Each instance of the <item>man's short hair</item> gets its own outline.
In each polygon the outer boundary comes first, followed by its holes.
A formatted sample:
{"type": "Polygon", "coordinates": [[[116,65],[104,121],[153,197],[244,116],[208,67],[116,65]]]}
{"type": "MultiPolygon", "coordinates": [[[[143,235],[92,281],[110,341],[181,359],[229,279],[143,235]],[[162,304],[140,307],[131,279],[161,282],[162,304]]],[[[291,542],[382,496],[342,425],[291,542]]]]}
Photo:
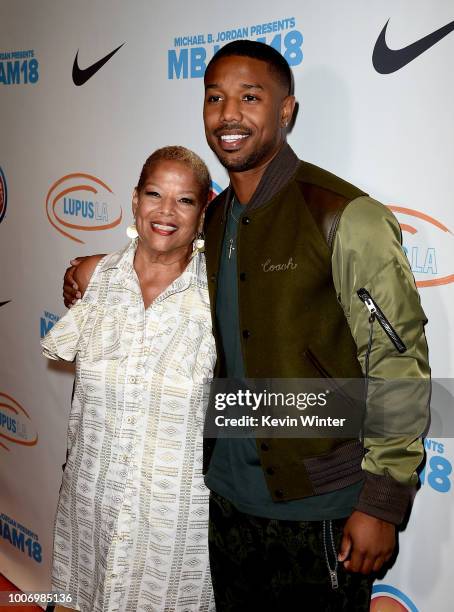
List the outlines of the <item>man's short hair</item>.
{"type": "Polygon", "coordinates": [[[290,67],[285,58],[274,48],[264,43],[243,39],[231,42],[220,48],[209,62],[207,67],[206,72],[219,60],[224,57],[237,56],[247,57],[262,61],[268,64],[269,70],[275,74],[289,95],[292,90],[292,75],[290,67]]]}

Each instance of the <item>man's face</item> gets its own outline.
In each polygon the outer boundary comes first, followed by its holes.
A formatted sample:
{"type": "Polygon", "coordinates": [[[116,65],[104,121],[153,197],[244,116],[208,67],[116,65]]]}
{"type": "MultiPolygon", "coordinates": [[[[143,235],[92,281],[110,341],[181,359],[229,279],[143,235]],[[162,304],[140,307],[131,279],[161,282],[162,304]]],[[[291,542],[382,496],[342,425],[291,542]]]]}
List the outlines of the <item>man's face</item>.
{"type": "Polygon", "coordinates": [[[294,105],[294,97],[288,95],[283,85],[263,61],[241,56],[223,57],[210,67],[205,76],[204,120],[206,137],[210,147],[228,171],[240,172],[261,166],[274,157],[284,140],[284,126],[290,121],[294,105]]]}

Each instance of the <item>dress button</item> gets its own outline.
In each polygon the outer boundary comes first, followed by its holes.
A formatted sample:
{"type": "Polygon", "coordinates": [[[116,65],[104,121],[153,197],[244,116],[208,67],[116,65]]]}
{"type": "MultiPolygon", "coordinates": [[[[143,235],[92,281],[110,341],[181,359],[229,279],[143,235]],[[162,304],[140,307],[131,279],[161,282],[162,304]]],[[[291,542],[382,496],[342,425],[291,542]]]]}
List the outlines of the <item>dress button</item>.
{"type": "Polygon", "coordinates": [[[269,475],[274,475],[275,473],[275,471],[273,467],[270,467],[266,468],[266,473],[269,475]]]}
{"type": "Polygon", "coordinates": [[[242,220],[243,225],[247,225],[250,224],[251,221],[249,217],[245,216],[244,217],[243,215],[242,220]]]}
{"type": "Polygon", "coordinates": [[[243,338],[249,338],[251,336],[251,332],[248,330],[246,329],[242,331],[242,334],[243,338]]]}
{"type": "Polygon", "coordinates": [[[210,281],[215,282],[216,280],[216,274],[212,274],[210,277],[210,281]]]}
{"type": "Polygon", "coordinates": [[[268,451],[269,449],[269,445],[263,442],[262,442],[260,446],[261,450],[264,451],[268,451]]]}
{"type": "Polygon", "coordinates": [[[279,498],[283,498],[284,494],[284,491],[280,489],[275,491],[275,496],[279,498]]]}
{"type": "Polygon", "coordinates": [[[246,279],[246,274],[243,272],[241,272],[240,275],[240,279],[241,281],[245,281],[246,279]]]}

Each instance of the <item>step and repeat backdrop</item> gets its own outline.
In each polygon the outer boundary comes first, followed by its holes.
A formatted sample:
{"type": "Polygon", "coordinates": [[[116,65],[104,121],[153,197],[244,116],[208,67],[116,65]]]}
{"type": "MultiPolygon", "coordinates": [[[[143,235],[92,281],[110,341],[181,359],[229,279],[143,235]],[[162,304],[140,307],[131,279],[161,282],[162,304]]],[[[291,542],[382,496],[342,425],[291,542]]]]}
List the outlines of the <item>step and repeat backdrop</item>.
{"type": "MultiPolygon", "coordinates": [[[[283,0],[160,2],[156,0],[110,1],[0,0],[0,551],[0,571],[25,591],[49,590],[53,522],[66,448],[66,430],[72,390],[73,366],[47,362],[41,355],[39,340],[63,314],[62,276],[72,256],[116,250],[127,241],[125,229],[131,220],[131,195],[145,157],[157,147],[178,143],[196,150],[209,164],[215,194],[227,186],[227,175],[206,145],[202,120],[203,76],[206,64],[220,46],[239,37],[262,41],[281,51],[293,69],[298,112],[289,140],[300,157],[320,165],[358,185],[392,208],[402,226],[404,247],[414,273],[429,322],[427,330],[433,376],[448,383],[454,372],[452,313],[454,298],[454,200],[451,177],[454,164],[454,3],[450,0],[425,1],[283,0]]],[[[427,461],[410,521],[399,537],[400,552],[396,564],[375,586],[372,610],[439,612],[451,610],[454,538],[453,474],[454,444],[437,411],[437,425],[426,438],[427,461]]]]}

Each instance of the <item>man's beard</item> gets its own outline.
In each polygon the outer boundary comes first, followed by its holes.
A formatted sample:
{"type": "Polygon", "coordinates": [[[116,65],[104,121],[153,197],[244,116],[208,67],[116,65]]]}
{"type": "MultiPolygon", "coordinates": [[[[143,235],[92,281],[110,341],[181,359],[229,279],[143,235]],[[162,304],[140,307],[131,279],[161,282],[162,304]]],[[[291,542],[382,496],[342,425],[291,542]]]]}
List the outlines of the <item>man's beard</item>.
{"type": "Polygon", "coordinates": [[[251,152],[249,155],[240,159],[235,159],[227,154],[221,155],[214,151],[221,163],[227,171],[237,172],[241,172],[249,170],[258,166],[262,160],[266,158],[267,150],[264,155],[262,150],[251,152]]]}
{"type": "Polygon", "coordinates": [[[261,165],[261,163],[271,158],[274,151],[277,150],[277,143],[273,141],[268,142],[263,144],[261,148],[253,151],[247,155],[239,158],[235,158],[236,152],[218,152],[215,146],[208,142],[210,147],[226,170],[233,172],[243,172],[257,167],[261,165]]]}

